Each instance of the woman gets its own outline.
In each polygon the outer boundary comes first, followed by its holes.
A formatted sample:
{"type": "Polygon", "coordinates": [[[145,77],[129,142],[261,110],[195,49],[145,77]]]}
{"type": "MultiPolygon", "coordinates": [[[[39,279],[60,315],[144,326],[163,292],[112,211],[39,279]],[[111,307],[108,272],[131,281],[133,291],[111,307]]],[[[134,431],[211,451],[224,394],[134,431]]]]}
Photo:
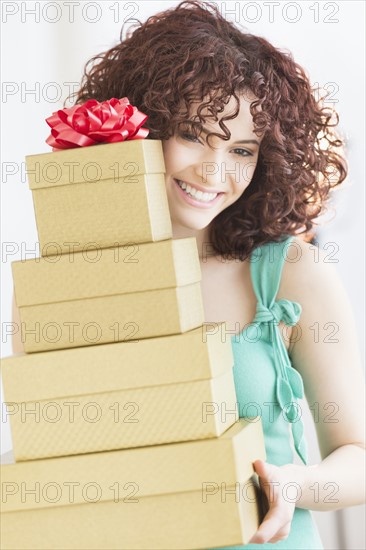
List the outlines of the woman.
{"type": "Polygon", "coordinates": [[[227,335],[232,341],[235,362],[234,371],[240,417],[261,413],[268,461],[258,460],[253,464],[269,503],[269,510],[247,548],[268,548],[277,541],[277,548],[300,549],[323,548],[309,510],[332,510],[363,503],[364,433],[360,416],[362,409],[362,374],[351,308],[338,276],[321,251],[319,262],[309,244],[317,218],[324,212],[330,192],[346,178],[346,164],[339,150],[343,144],[334,131],[333,115],[316,103],[305,70],[262,38],[243,33],[221,16],[214,4],[187,1],[151,17],[115,47],[91,60],[76,98],[77,104],[93,98],[100,101],[127,96],[132,104],[148,115],[149,138],[162,140],[166,169],[166,185],[174,238],[196,237],[202,272],[202,291],[206,322],[226,321],[227,335]],[[309,404],[317,403],[320,413],[315,422],[322,459],[321,463],[308,466],[301,407],[296,400],[305,394],[309,404]],[[323,328],[328,322],[338,326],[337,337],[330,342],[314,336],[314,325],[323,328]],[[294,464],[293,447],[303,464],[294,464]]]}

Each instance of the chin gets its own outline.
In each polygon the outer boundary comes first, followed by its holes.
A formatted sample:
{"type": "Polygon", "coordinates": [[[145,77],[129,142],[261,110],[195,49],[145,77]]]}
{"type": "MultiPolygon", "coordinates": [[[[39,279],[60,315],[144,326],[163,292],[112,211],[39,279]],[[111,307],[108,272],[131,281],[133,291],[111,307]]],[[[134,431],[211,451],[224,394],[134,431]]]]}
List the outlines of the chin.
{"type": "Polygon", "coordinates": [[[211,222],[213,218],[199,219],[199,216],[195,215],[191,217],[181,217],[172,215],[171,218],[173,226],[178,226],[182,228],[187,228],[185,229],[190,230],[199,231],[205,229],[211,222]]]}

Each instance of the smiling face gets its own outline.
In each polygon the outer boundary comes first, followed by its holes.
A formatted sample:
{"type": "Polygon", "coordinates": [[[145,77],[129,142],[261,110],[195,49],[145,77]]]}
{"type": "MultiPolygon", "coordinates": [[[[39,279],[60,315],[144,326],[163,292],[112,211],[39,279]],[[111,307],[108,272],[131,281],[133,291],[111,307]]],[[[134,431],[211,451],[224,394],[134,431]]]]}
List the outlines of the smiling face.
{"type": "MultiPolygon", "coordinates": [[[[208,145],[205,138],[208,131],[223,134],[218,122],[207,121],[203,126],[206,131],[196,138],[192,130],[183,128],[179,129],[176,134],[169,139],[162,142],[166,169],[166,185],[169,207],[173,228],[197,230],[204,229],[218,214],[236,201],[250,184],[258,159],[260,140],[254,133],[254,126],[250,109],[250,102],[255,98],[240,97],[240,112],[236,118],[224,122],[231,134],[230,140],[226,141],[216,136],[210,136],[208,145]]],[[[236,101],[232,96],[221,115],[226,116],[234,112],[236,101]]]]}

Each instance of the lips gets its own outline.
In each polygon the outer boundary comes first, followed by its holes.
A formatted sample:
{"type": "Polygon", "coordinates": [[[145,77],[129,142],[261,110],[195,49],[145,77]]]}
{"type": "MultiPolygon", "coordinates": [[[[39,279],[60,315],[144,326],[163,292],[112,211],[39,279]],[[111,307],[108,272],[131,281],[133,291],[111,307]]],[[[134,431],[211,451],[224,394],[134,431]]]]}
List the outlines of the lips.
{"type": "Polygon", "coordinates": [[[202,193],[217,194],[222,194],[223,192],[218,190],[212,189],[208,189],[198,185],[187,182],[187,181],[174,178],[176,182],[184,183],[192,188],[197,191],[201,191],[202,193]]]}
{"type": "Polygon", "coordinates": [[[223,193],[218,193],[212,200],[206,201],[199,200],[182,189],[179,184],[177,179],[173,178],[174,184],[175,189],[177,190],[178,194],[184,202],[196,208],[203,209],[209,209],[216,205],[223,195],[223,193]]]}

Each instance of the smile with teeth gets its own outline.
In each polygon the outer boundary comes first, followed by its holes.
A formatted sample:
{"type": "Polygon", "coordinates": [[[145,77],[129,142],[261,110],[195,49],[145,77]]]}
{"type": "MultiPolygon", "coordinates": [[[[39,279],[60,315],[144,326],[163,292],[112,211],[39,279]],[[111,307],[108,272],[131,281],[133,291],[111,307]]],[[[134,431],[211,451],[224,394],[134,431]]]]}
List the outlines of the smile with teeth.
{"type": "Polygon", "coordinates": [[[206,192],[204,193],[201,191],[197,190],[188,184],[180,180],[176,180],[177,183],[181,189],[191,196],[196,200],[203,202],[209,202],[213,200],[217,197],[219,193],[210,193],[206,192]]]}

